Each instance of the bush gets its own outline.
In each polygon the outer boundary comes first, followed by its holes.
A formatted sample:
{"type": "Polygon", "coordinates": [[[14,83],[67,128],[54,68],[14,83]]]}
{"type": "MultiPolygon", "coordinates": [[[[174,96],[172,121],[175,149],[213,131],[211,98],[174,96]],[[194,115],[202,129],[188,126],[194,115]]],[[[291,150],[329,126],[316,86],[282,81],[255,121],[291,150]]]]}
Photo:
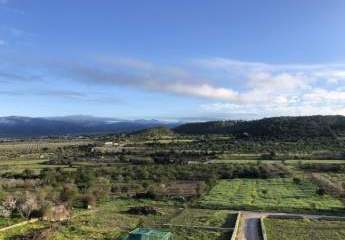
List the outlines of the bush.
{"type": "Polygon", "coordinates": [[[300,185],[302,181],[300,180],[302,179],[298,178],[295,177],[294,176],[293,181],[295,184],[300,185]]]}
{"type": "Polygon", "coordinates": [[[71,184],[67,184],[65,185],[64,185],[59,197],[59,199],[63,202],[67,203],[70,207],[73,203],[73,202],[77,197],[79,192],[76,186],[71,184]]]}
{"type": "Polygon", "coordinates": [[[318,188],[316,191],[317,194],[321,196],[325,195],[326,194],[326,190],[323,188],[318,188]]]}
{"type": "Polygon", "coordinates": [[[82,196],[80,200],[81,206],[82,207],[86,209],[89,209],[96,206],[96,197],[90,194],[86,194],[82,196]]]}

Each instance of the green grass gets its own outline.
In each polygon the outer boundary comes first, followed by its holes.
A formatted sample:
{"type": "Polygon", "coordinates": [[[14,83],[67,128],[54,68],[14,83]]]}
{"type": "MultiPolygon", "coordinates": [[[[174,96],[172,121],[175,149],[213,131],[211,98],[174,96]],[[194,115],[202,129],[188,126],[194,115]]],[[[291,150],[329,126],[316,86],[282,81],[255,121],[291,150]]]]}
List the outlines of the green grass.
{"type": "Polygon", "coordinates": [[[344,204],[339,200],[328,195],[320,196],[316,194],[317,187],[313,183],[305,181],[299,185],[294,183],[291,178],[278,178],[274,179],[245,179],[223,180],[219,181],[215,187],[205,196],[198,203],[203,207],[208,207],[230,209],[251,209],[262,210],[299,211],[303,210],[310,211],[324,211],[331,212],[340,211],[344,208],[344,204]]]}
{"type": "Polygon", "coordinates": [[[203,230],[190,228],[172,227],[168,229],[168,230],[172,232],[174,240],[227,240],[231,238],[231,232],[224,232],[207,230],[203,230]]]}
{"type": "MultiPolygon", "coordinates": [[[[284,160],[285,164],[290,165],[297,165],[300,163],[304,164],[307,163],[311,163],[337,164],[344,164],[345,162],[345,160],[333,160],[329,159],[321,160],[314,159],[308,160],[297,160],[291,159],[289,160],[284,160]]],[[[218,159],[211,161],[214,163],[241,163],[245,164],[250,163],[256,163],[259,161],[256,159],[247,159],[237,158],[233,157],[235,158],[224,158],[218,159]]],[[[267,163],[280,163],[283,161],[281,160],[259,160],[260,162],[267,163]]]]}
{"type": "Polygon", "coordinates": [[[68,168],[68,165],[56,165],[46,164],[48,160],[44,159],[12,159],[8,160],[0,160],[0,174],[2,174],[6,172],[15,173],[20,173],[24,171],[26,169],[32,170],[33,172],[37,174],[44,168],[59,168],[57,167],[64,168],[68,168]]]}
{"type": "Polygon", "coordinates": [[[93,210],[80,212],[67,224],[60,227],[51,240],[55,240],[70,239],[74,240],[91,239],[115,239],[127,232],[135,228],[140,224],[144,226],[150,226],[159,224],[168,223],[173,216],[177,213],[178,209],[173,207],[170,203],[159,202],[147,200],[127,200],[116,200],[104,203],[93,210]],[[138,215],[128,214],[126,211],[133,206],[147,206],[145,205],[158,206],[163,214],[161,215],[138,215]]]}
{"type": "Polygon", "coordinates": [[[274,219],[264,219],[264,221],[268,240],[292,240],[290,239],[299,240],[341,240],[345,239],[345,222],[341,221],[312,220],[306,220],[308,219],[300,220],[274,219]]]}
{"type": "Polygon", "coordinates": [[[41,229],[46,227],[46,225],[45,224],[41,222],[36,222],[38,223],[34,223],[21,226],[13,228],[9,230],[2,232],[0,232],[0,239],[3,240],[7,240],[20,239],[22,238],[17,238],[18,236],[22,236],[36,229],[41,229]]]}
{"type": "MultiPolygon", "coordinates": [[[[179,209],[175,207],[173,202],[163,202],[147,200],[118,199],[100,204],[99,206],[91,210],[83,210],[75,211],[72,219],[67,223],[61,223],[48,240],[63,240],[67,239],[74,240],[85,240],[83,239],[94,240],[117,239],[125,233],[135,228],[140,224],[144,226],[150,226],[167,223],[178,213],[179,209]],[[133,206],[157,206],[163,214],[161,215],[138,215],[128,214],[126,211],[133,206]]],[[[38,223],[25,225],[26,226],[19,227],[0,233],[0,239],[12,240],[14,236],[24,235],[36,229],[40,229],[48,226],[43,221],[38,223]]]]}
{"type": "Polygon", "coordinates": [[[26,220],[22,218],[17,217],[19,218],[6,218],[0,217],[0,228],[2,228],[13,225],[14,224],[24,221],[26,220]]]}
{"type": "Polygon", "coordinates": [[[217,210],[195,209],[186,209],[170,221],[173,226],[169,230],[173,233],[174,239],[180,240],[184,239],[197,240],[201,239],[210,240],[230,239],[232,232],[231,230],[227,231],[221,231],[206,229],[205,227],[233,228],[235,224],[237,216],[237,213],[225,210],[217,210]],[[184,227],[176,227],[181,225],[184,225],[184,227]]]}
{"type": "Polygon", "coordinates": [[[190,227],[190,225],[229,227],[233,227],[235,220],[235,216],[232,212],[223,210],[219,211],[199,209],[191,209],[185,210],[181,213],[181,209],[175,207],[172,202],[164,202],[145,200],[120,199],[104,203],[93,210],[80,212],[67,224],[60,226],[58,231],[56,232],[51,240],[57,240],[70,239],[74,240],[89,239],[119,239],[128,232],[140,225],[146,227],[151,227],[167,229],[173,233],[175,239],[180,240],[184,239],[197,240],[201,240],[205,239],[212,240],[228,239],[232,231],[222,232],[190,227]],[[133,215],[126,212],[130,207],[137,206],[148,206],[157,206],[163,214],[161,215],[133,215]],[[178,227],[174,226],[170,227],[162,225],[167,223],[179,225],[186,225],[186,227],[178,227]]]}
{"type": "Polygon", "coordinates": [[[231,228],[235,225],[237,213],[231,212],[227,210],[217,210],[197,209],[186,209],[180,214],[169,222],[175,225],[197,226],[201,226],[208,227],[206,226],[215,227],[231,228]]]}
{"type": "Polygon", "coordinates": [[[28,166],[32,165],[41,164],[47,162],[47,160],[41,160],[43,159],[38,160],[26,159],[28,160],[18,159],[13,159],[11,160],[0,160],[0,166],[19,166],[24,166],[28,165],[28,166]]]}

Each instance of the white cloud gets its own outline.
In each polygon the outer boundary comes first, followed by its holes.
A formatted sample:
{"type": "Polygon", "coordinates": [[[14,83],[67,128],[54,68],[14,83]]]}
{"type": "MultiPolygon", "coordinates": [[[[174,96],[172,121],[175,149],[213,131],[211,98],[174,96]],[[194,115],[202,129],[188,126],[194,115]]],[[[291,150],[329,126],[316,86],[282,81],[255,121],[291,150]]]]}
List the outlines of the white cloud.
{"type": "Polygon", "coordinates": [[[303,100],[309,103],[319,104],[323,103],[324,104],[326,103],[343,104],[345,105],[345,91],[332,90],[318,89],[313,89],[313,90],[307,93],[303,96],[303,100]]]}
{"type": "Polygon", "coordinates": [[[238,101],[239,99],[238,93],[230,89],[222,88],[218,88],[207,84],[195,85],[186,84],[182,83],[182,84],[178,83],[174,83],[172,84],[168,84],[162,88],[169,92],[170,91],[179,94],[194,96],[207,98],[211,99],[215,99],[227,101],[238,101]]]}
{"type": "Polygon", "coordinates": [[[224,72],[230,76],[234,75],[241,78],[241,91],[238,91],[238,97],[242,101],[234,102],[235,101],[213,103],[202,105],[201,109],[209,113],[215,114],[219,113],[238,114],[249,114],[259,116],[300,115],[323,114],[345,114],[345,89],[343,85],[345,78],[345,64],[303,64],[299,65],[293,64],[278,65],[256,62],[246,62],[216,58],[195,61],[196,64],[206,68],[214,72],[220,71],[224,72]]]}
{"type": "MultiPolygon", "coordinates": [[[[85,66],[71,66],[69,72],[73,74],[73,78],[77,78],[81,81],[89,81],[95,84],[101,84],[123,86],[134,88],[139,88],[150,91],[163,92],[180,95],[228,101],[239,101],[239,97],[237,92],[229,88],[218,87],[206,82],[197,80],[193,75],[176,68],[158,68],[152,65],[152,66],[148,72],[146,67],[142,68],[142,66],[131,69],[129,70],[123,71],[122,66],[124,62],[120,63],[116,62],[116,66],[112,64],[112,70],[107,70],[94,68],[90,68],[85,66]]],[[[126,67],[134,67],[131,61],[126,67]]]]}
{"type": "Polygon", "coordinates": [[[212,101],[222,101],[215,105],[211,101],[210,105],[202,106],[203,110],[212,112],[216,111],[221,112],[228,109],[232,112],[260,114],[289,114],[312,113],[316,114],[321,110],[328,113],[327,108],[336,113],[342,112],[345,107],[345,91],[339,90],[339,84],[345,77],[345,65],[339,64],[289,65],[278,65],[256,62],[243,62],[218,58],[202,60],[195,60],[192,65],[185,64],[178,66],[160,66],[147,61],[125,58],[127,59],[112,59],[107,61],[104,68],[93,68],[82,66],[71,70],[83,80],[88,79],[95,83],[107,84],[139,88],[149,91],[161,92],[203,98],[212,101]]]}
{"type": "Polygon", "coordinates": [[[206,115],[211,114],[219,115],[225,113],[234,116],[234,114],[256,116],[298,115],[313,114],[345,114],[345,89],[344,85],[345,75],[345,64],[279,64],[272,64],[256,62],[246,62],[220,58],[202,59],[186,63],[164,66],[139,59],[127,58],[101,58],[100,61],[92,61],[89,65],[72,63],[56,64],[56,62],[48,66],[50,75],[54,72],[51,68],[61,67],[55,74],[61,74],[55,78],[63,76],[73,81],[86,82],[91,89],[92,84],[110,87],[123,87],[136,89],[204,99],[209,103],[201,105],[201,109],[206,115]]]}

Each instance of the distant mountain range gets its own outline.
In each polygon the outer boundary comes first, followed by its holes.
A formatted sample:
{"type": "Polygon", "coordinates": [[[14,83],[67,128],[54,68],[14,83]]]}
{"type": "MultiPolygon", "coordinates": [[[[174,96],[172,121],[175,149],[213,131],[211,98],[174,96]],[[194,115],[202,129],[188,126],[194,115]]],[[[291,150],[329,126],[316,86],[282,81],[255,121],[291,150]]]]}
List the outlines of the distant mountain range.
{"type": "Polygon", "coordinates": [[[13,116],[5,117],[0,117],[0,137],[31,137],[52,136],[71,135],[94,134],[119,133],[131,132],[149,128],[163,126],[171,128],[177,126],[177,124],[156,120],[128,120],[113,118],[104,118],[81,115],[77,115],[73,116],[38,118],[13,116]]]}
{"type": "Polygon", "coordinates": [[[335,138],[345,138],[345,117],[337,115],[331,116],[312,116],[290,117],[276,117],[257,120],[244,121],[236,120],[202,122],[188,123],[183,124],[156,120],[127,120],[115,118],[103,118],[80,115],[74,116],[38,118],[11,116],[9,117],[0,117],[0,137],[31,137],[50,136],[73,135],[99,134],[116,133],[126,133],[140,131],[137,133],[156,134],[163,134],[171,133],[200,135],[201,134],[228,134],[238,138],[251,138],[272,139],[295,140],[303,138],[328,137],[335,138]],[[140,132],[142,129],[158,128],[155,130],[140,132]],[[163,128],[170,128],[173,132],[168,129],[163,128]]]}

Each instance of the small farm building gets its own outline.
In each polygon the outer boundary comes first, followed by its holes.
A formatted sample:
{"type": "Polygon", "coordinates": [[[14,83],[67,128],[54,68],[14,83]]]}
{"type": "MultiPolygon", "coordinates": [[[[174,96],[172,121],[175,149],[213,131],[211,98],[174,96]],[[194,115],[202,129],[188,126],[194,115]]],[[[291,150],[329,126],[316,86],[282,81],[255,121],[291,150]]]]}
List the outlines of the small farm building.
{"type": "Polygon", "coordinates": [[[127,238],[124,239],[126,240],[172,240],[172,233],[165,231],[155,229],[147,228],[138,228],[130,232],[127,238]]]}

